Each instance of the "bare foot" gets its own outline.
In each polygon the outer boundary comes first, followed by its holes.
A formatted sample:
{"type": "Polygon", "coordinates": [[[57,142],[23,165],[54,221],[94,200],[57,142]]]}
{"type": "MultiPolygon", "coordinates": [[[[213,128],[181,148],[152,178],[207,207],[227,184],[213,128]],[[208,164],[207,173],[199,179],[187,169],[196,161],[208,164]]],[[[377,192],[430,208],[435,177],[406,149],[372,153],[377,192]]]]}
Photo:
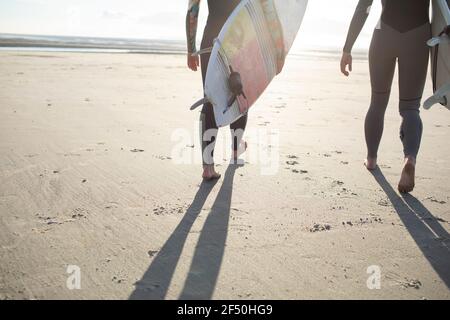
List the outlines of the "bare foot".
{"type": "Polygon", "coordinates": [[[401,176],[398,186],[398,188],[399,192],[403,193],[407,193],[412,192],[415,186],[415,159],[411,158],[406,158],[404,167],[401,176]]]}
{"type": "Polygon", "coordinates": [[[247,149],[247,145],[248,146],[246,141],[242,140],[239,146],[237,151],[233,151],[233,160],[237,160],[241,154],[242,155],[247,149]]]}
{"type": "Polygon", "coordinates": [[[367,157],[365,161],[364,160],[364,164],[368,170],[375,170],[377,167],[377,158],[373,158],[367,157]]]}
{"type": "Polygon", "coordinates": [[[215,169],[214,165],[204,165],[203,169],[203,173],[202,175],[203,179],[207,181],[219,179],[221,176],[220,174],[215,171],[215,169]]]}

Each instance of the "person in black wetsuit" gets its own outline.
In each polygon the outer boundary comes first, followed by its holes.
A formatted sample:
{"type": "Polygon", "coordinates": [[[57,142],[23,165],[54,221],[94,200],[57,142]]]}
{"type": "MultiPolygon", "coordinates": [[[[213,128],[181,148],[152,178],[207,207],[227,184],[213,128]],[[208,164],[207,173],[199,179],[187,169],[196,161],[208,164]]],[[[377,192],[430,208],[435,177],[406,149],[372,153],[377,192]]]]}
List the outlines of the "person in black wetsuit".
{"type": "MultiPolygon", "coordinates": [[[[400,99],[399,109],[402,120],[400,131],[400,137],[403,144],[405,161],[398,188],[400,192],[409,192],[413,190],[415,183],[415,172],[416,160],[420,145],[423,127],[419,111],[427,73],[429,54],[429,50],[426,43],[431,37],[431,31],[429,17],[430,0],[382,0],[383,11],[379,22],[374,32],[369,52],[369,61],[372,92],[371,103],[365,121],[365,134],[368,152],[365,164],[370,171],[377,167],[377,152],[383,131],[385,111],[389,100],[390,92],[396,64],[398,62],[400,99]]],[[[351,50],[368,16],[373,0],[360,0],[358,4],[349,29],[341,61],[341,70],[347,77],[352,69],[352,61],[351,50]]]]}
{"type": "MultiPolygon", "coordinates": [[[[216,179],[220,178],[220,174],[215,171],[214,162],[214,147],[218,129],[214,115],[213,106],[208,103],[203,106],[200,117],[200,129],[202,149],[203,169],[203,178],[207,180],[216,179]]],[[[227,19],[237,5],[239,4],[240,0],[208,0],[209,15],[201,44],[201,49],[209,48],[213,46],[213,41],[219,34],[227,19]]],[[[200,0],[190,0],[186,20],[187,49],[188,53],[187,62],[190,69],[196,72],[200,62],[198,56],[192,54],[196,52],[196,37],[200,4],[200,0]]],[[[246,114],[230,125],[233,141],[233,158],[236,160],[240,154],[246,149],[247,144],[241,139],[246,126],[247,120],[247,114],[246,114]]],[[[207,70],[210,54],[201,54],[201,66],[203,85],[205,84],[207,70]]]]}

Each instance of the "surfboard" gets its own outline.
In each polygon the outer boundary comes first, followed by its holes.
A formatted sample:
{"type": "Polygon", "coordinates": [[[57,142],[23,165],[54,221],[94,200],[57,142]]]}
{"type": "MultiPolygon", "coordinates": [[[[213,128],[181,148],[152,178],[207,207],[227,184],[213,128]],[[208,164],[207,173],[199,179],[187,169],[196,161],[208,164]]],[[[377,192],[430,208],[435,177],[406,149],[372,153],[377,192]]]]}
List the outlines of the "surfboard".
{"type": "Polygon", "coordinates": [[[307,6],[307,0],[242,0],[229,17],[218,36],[214,41],[206,75],[204,91],[205,97],[190,108],[193,109],[205,102],[210,102],[213,106],[216,123],[220,127],[228,125],[247,113],[277,74],[281,72],[286,57],[290,50],[300,28],[307,6]]]}
{"type": "Polygon", "coordinates": [[[434,95],[427,99],[424,103],[424,108],[429,109],[435,104],[439,103],[444,106],[450,109],[450,8],[450,0],[433,0],[432,32],[433,38],[428,41],[428,44],[431,48],[431,75],[433,83],[433,89],[434,95]]]}

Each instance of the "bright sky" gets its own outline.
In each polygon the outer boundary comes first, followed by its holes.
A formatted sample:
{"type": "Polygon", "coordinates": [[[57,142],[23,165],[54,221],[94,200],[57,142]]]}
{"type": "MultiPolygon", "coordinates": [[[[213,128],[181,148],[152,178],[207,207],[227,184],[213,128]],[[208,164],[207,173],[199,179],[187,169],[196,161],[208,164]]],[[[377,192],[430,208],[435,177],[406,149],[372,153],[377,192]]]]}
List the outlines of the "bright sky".
{"type": "MultiPolygon", "coordinates": [[[[185,18],[188,0],[36,0],[0,0],[0,33],[91,36],[183,40],[185,36],[185,18]]],[[[347,29],[358,0],[309,0],[308,8],[301,31],[293,48],[334,47],[341,48],[345,40],[347,29]]],[[[355,48],[368,48],[371,33],[379,17],[381,4],[375,0],[374,7],[364,30],[355,48]]],[[[199,30],[200,36],[207,14],[206,0],[203,1],[200,13],[201,17],[199,30]]]]}

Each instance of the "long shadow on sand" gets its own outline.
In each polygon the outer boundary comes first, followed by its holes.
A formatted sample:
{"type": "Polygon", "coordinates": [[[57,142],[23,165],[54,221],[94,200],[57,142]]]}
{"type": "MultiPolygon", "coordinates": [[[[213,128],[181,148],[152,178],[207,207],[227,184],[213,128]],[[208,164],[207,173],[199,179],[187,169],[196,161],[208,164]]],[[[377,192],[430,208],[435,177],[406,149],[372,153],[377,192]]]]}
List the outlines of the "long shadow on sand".
{"type": "Polygon", "coordinates": [[[416,198],[410,194],[406,194],[399,196],[386,179],[382,172],[379,168],[371,172],[375,179],[381,187],[388,197],[404,225],[422,252],[443,282],[450,288],[450,249],[448,245],[449,238],[449,234],[440,224],[435,216],[416,198]]]}
{"type": "MultiPolygon", "coordinates": [[[[179,299],[211,299],[215,288],[223,257],[228,230],[234,175],[238,165],[230,165],[225,172],[223,182],[215,201],[201,231],[189,272],[179,299]]],[[[141,279],[137,283],[134,291],[128,299],[165,299],[175,270],[182,252],[185,242],[192,227],[213,187],[216,182],[203,182],[200,187],[193,201],[175,230],[160,250],[141,279]]]]}

